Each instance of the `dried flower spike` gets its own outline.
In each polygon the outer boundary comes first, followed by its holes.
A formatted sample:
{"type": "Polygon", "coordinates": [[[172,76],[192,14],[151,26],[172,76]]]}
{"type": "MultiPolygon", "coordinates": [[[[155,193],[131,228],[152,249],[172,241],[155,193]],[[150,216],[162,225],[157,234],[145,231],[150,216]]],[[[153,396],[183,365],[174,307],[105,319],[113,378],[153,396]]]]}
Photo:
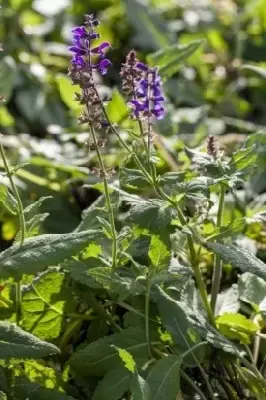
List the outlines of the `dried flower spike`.
{"type": "Polygon", "coordinates": [[[208,136],[207,141],[207,153],[215,158],[217,158],[219,151],[219,145],[217,141],[216,137],[212,136],[208,136]]]}

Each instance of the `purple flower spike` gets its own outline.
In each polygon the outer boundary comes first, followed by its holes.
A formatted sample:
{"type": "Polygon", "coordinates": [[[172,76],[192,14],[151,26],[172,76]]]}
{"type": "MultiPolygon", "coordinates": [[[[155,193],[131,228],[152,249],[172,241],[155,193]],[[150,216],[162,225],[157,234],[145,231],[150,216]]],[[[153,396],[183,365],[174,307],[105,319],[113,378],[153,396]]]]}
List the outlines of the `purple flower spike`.
{"type": "Polygon", "coordinates": [[[99,26],[99,21],[91,15],[85,15],[85,24],[81,26],[76,27],[72,29],[73,38],[72,42],[72,46],[69,47],[69,51],[73,53],[73,57],[71,61],[73,67],[78,68],[82,73],[82,70],[90,71],[92,73],[92,69],[97,69],[101,75],[105,75],[112,63],[105,56],[105,51],[111,47],[110,43],[105,41],[94,48],[92,42],[101,36],[95,31],[95,27],[99,26]],[[102,60],[97,62],[97,58],[98,59],[102,60]]]}
{"type": "Polygon", "coordinates": [[[161,79],[158,73],[157,68],[150,68],[146,65],[144,63],[138,62],[135,67],[142,71],[142,75],[143,77],[136,82],[136,95],[137,99],[132,100],[130,103],[133,108],[133,111],[136,118],[139,118],[140,112],[149,117],[153,115],[156,119],[160,120],[164,117],[165,111],[163,106],[164,98],[161,87],[161,79]]]}

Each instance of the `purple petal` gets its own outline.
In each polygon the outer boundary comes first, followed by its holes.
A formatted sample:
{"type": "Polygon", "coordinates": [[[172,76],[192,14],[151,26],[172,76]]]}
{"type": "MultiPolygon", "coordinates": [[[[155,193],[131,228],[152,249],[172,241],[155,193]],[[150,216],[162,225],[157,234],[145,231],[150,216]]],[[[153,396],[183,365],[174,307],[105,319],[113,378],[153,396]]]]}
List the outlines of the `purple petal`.
{"type": "Polygon", "coordinates": [[[137,62],[139,63],[136,63],[136,67],[144,71],[147,71],[148,70],[148,66],[141,62],[137,62]]]}

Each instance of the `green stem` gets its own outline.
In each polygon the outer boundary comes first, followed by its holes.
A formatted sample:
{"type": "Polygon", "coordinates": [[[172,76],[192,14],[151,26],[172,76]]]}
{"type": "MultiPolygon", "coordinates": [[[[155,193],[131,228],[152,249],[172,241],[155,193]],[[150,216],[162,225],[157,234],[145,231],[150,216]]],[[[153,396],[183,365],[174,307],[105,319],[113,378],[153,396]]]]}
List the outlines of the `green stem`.
{"type": "MultiPolygon", "coordinates": [[[[26,233],[26,226],[24,214],[23,205],[19,194],[16,186],[14,182],[12,172],[11,172],[7,161],[2,143],[1,139],[0,142],[0,151],[1,157],[3,161],[4,167],[5,170],[10,183],[13,194],[17,202],[17,210],[19,218],[20,224],[20,246],[22,245],[25,239],[26,233]]],[[[19,280],[17,283],[16,281],[16,321],[17,325],[19,325],[21,309],[21,284],[19,280]]]]}
{"type": "MultiPolygon", "coordinates": [[[[222,275],[222,262],[221,258],[217,255],[215,255],[214,262],[214,266],[212,282],[211,295],[211,308],[214,314],[218,295],[220,290],[221,281],[222,275]]],[[[220,189],[220,195],[218,208],[217,219],[216,227],[219,228],[221,227],[223,210],[224,206],[225,193],[225,189],[224,185],[221,184],[220,189]]]]}
{"type": "Polygon", "coordinates": [[[112,326],[115,332],[120,331],[122,331],[122,328],[115,322],[110,313],[108,313],[105,309],[96,299],[94,295],[91,291],[88,290],[86,293],[87,298],[90,303],[90,306],[106,321],[112,326]]]}
{"type": "Polygon", "coordinates": [[[200,397],[203,400],[207,400],[207,398],[196,384],[183,370],[180,370],[180,374],[191,386],[200,397]]]}
{"type": "Polygon", "coordinates": [[[108,212],[112,235],[112,268],[115,269],[117,265],[117,236],[116,232],[114,215],[111,203],[108,186],[107,175],[103,160],[101,154],[98,144],[96,135],[92,123],[89,123],[90,129],[95,147],[97,156],[103,176],[104,188],[105,196],[108,212]]]}
{"type": "MultiPolygon", "coordinates": [[[[185,226],[186,224],[186,220],[178,206],[170,197],[166,195],[158,185],[155,172],[155,165],[151,170],[152,176],[147,172],[145,168],[140,161],[136,154],[132,154],[132,153],[129,147],[119,134],[119,133],[113,125],[104,107],[103,103],[101,103],[103,113],[113,132],[117,137],[120,142],[127,151],[128,153],[132,155],[136,163],[146,177],[148,181],[153,187],[157,194],[162,198],[168,201],[178,212],[179,218],[182,225],[185,226]]],[[[187,240],[191,258],[191,263],[195,274],[195,278],[207,313],[210,323],[215,327],[215,319],[211,308],[209,303],[208,298],[203,279],[201,273],[200,268],[197,262],[193,241],[190,235],[187,235],[187,240]]]]}
{"type": "Polygon", "coordinates": [[[150,338],[149,323],[149,319],[150,301],[150,289],[151,285],[150,284],[150,279],[149,272],[148,270],[147,277],[147,284],[145,300],[145,329],[146,339],[148,347],[149,354],[151,358],[153,357],[151,347],[150,338]]]}

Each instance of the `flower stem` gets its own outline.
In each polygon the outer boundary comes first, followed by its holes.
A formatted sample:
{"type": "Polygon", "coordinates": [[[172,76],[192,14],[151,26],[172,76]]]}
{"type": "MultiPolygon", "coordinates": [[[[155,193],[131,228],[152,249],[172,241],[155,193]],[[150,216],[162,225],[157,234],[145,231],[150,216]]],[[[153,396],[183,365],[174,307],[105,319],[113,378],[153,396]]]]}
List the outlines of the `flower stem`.
{"type": "MultiPolygon", "coordinates": [[[[213,276],[212,280],[211,297],[211,308],[214,314],[217,299],[219,292],[221,283],[222,273],[222,262],[219,256],[215,254],[214,263],[213,276]]],[[[216,227],[219,228],[221,227],[223,210],[224,204],[225,193],[225,189],[224,185],[221,184],[220,189],[220,195],[218,208],[217,219],[216,227]]]]}
{"type": "MultiPolygon", "coordinates": [[[[24,214],[23,205],[19,194],[16,186],[13,179],[13,175],[11,170],[10,169],[7,161],[2,143],[1,139],[0,142],[0,150],[1,158],[2,158],[5,170],[10,183],[13,194],[17,202],[17,210],[19,218],[20,226],[20,246],[22,245],[25,239],[26,233],[26,226],[24,214]]],[[[21,284],[20,280],[16,282],[16,321],[17,325],[19,325],[21,310],[21,284]]]]}
{"type": "Polygon", "coordinates": [[[149,272],[148,270],[147,277],[147,284],[145,300],[145,329],[146,339],[148,347],[149,354],[151,358],[153,357],[151,349],[150,337],[149,324],[149,319],[150,301],[150,289],[151,285],[150,284],[150,279],[149,272]]]}
{"type": "Polygon", "coordinates": [[[98,145],[97,138],[95,133],[94,128],[92,123],[89,123],[91,133],[95,147],[98,159],[103,176],[104,189],[106,202],[108,211],[110,226],[111,226],[112,240],[112,268],[115,269],[117,265],[117,236],[116,232],[114,215],[111,203],[108,186],[107,175],[106,171],[100,150],[98,145]]]}

